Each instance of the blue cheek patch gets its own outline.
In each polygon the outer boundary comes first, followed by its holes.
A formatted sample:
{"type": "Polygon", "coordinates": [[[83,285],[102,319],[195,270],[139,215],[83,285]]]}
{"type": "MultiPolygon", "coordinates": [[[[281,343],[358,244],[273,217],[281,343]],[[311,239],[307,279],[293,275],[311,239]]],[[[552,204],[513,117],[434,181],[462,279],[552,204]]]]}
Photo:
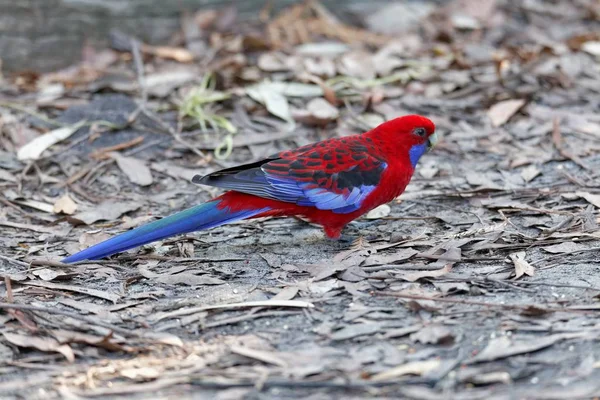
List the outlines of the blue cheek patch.
{"type": "Polygon", "coordinates": [[[427,143],[426,143],[414,145],[410,148],[409,152],[409,156],[412,167],[415,168],[421,156],[426,152],[427,148],[427,143]]]}

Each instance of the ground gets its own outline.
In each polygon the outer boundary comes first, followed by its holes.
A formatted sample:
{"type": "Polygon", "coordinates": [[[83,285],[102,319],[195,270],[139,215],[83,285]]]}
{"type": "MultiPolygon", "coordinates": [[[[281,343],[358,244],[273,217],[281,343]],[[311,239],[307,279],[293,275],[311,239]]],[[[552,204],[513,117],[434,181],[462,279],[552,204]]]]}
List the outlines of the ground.
{"type": "Polygon", "coordinates": [[[594,398],[600,395],[600,325],[598,321],[600,282],[598,210],[600,206],[600,62],[597,4],[592,1],[466,1],[400,4],[345,25],[319,6],[289,9],[261,24],[235,24],[231,12],[200,11],[182,31],[198,28],[200,36],[180,38],[160,51],[123,38],[109,50],[89,50],[82,64],[54,74],[6,76],[0,89],[0,227],[0,271],[5,281],[0,286],[0,391],[2,398],[253,399],[317,398],[506,399],[594,398]],[[268,219],[247,221],[169,239],[104,260],[65,266],[61,258],[119,232],[205,201],[219,192],[192,184],[189,178],[325,138],[355,133],[407,112],[431,116],[442,139],[422,160],[405,194],[348,226],[345,233],[356,238],[353,242],[327,240],[320,228],[300,219],[268,219]],[[309,32],[284,28],[300,17],[314,28],[309,32]],[[401,27],[385,21],[391,15],[407,15],[401,27]]]}

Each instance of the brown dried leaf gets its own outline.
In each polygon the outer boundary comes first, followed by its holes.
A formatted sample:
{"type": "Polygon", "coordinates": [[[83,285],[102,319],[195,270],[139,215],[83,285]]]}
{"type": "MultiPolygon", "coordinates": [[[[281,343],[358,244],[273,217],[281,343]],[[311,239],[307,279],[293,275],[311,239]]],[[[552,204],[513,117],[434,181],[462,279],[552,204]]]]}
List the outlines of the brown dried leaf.
{"type": "Polygon", "coordinates": [[[509,255],[515,267],[515,279],[519,279],[523,275],[533,276],[535,271],[534,267],[525,260],[526,253],[524,252],[514,253],[509,255]]]}
{"type": "Polygon", "coordinates": [[[287,368],[287,362],[281,358],[278,354],[264,350],[253,349],[243,346],[239,346],[235,345],[230,347],[231,352],[242,356],[260,361],[269,364],[275,365],[280,367],[287,368]]]}
{"type": "Polygon", "coordinates": [[[402,248],[398,250],[391,254],[381,254],[377,253],[370,256],[364,261],[364,266],[372,266],[389,264],[393,264],[399,261],[403,261],[409,259],[420,252],[414,249],[409,247],[410,248],[402,248]]]}
{"type": "Polygon", "coordinates": [[[443,268],[435,270],[427,270],[419,271],[408,273],[403,273],[398,277],[410,282],[415,282],[423,278],[435,278],[443,276],[450,272],[453,264],[448,264],[443,268]]]}
{"type": "Polygon", "coordinates": [[[105,336],[100,336],[74,331],[70,331],[62,329],[55,329],[49,331],[59,343],[63,344],[78,343],[82,343],[97,347],[103,348],[112,351],[127,351],[127,348],[116,343],[111,333],[105,336]]]}
{"type": "Polygon", "coordinates": [[[258,67],[262,70],[268,72],[278,72],[285,71],[289,70],[286,60],[287,56],[285,54],[278,52],[274,52],[270,53],[264,53],[259,56],[257,63],[258,67]]]}
{"type": "Polygon", "coordinates": [[[339,110],[329,102],[323,98],[316,98],[307,103],[307,110],[293,110],[292,115],[295,120],[308,125],[319,126],[324,126],[335,120],[339,117],[339,110]]]}
{"type": "Polygon", "coordinates": [[[50,281],[55,279],[59,277],[67,277],[71,274],[68,274],[62,271],[54,269],[46,268],[41,268],[43,269],[33,270],[31,273],[36,276],[45,281],[50,281]]]}
{"type": "Polygon", "coordinates": [[[600,195],[598,194],[594,194],[587,192],[580,191],[575,193],[578,196],[584,199],[597,208],[600,209],[600,195]]]}
{"type": "Polygon", "coordinates": [[[117,163],[122,172],[126,175],[131,182],[141,186],[147,186],[153,183],[152,175],[150,169],[144,161],[131,157],[125,157],[113,151],[110,155],[117,163]]]}
{"type": "Polygon", "coordinates": [[[518,99],[510,99],[512,100],[507,100],[494,104],[488,111],[488,115],[494,127],[498,127],[506,123],[520,108],[524,106],[526,100],[518,99]]]}
{"type": "Polygon", "coordinates": [[[383,204],[368,212],[366,216],[364,217],[367,219],[381,219],[381,218],[389,216],[391,212],[391,208],[388,204],[383,204]]]}
{"type": "Polygon", "coordinates": [[[372,335],[378,332],[382,329],[382,325],[375,323],[365,323],[363,324],[355,324],[349,325],[335,332],[331,335],[331,339],[337,341],[346,340],[361,336],[368,335],[372,335]]]}
{"type": "Polygon", "coordinates": [[[142,276],[153,281],[170,285],[183,284],[192,286],[211,285],[218,285],[226,283],[223,280],[205,275],[196,275],[191,272],[187,271],[179,273],[172,273],[158,274],[149,270],[148,267],[158,265],[154,262],[139,265],[138,270],[142,276]]]}
{"type": "Polygon", "coordinates": [[[450,345],[454,343],[455,339],[455,335],[448,327],[440,325],[427,325],[415,333],[411,334],[410,339],[415,342],[419,342],[423,344],[433,344],[450,345]]]}
{"type": "Polygon", "coordinates": [[[79,123],[74,125],[58,128],[48,132],[34,139],[19,149],[16,157],[20,160],[35,160],[39,159],[44,151],[53,145],[66,139],[76,132],[83,124],[79,123]]]}
{"type": "Polygon", "coordinates": [[[56,339],[48,337],[31,336],[8,332],[2,332],[3,335],[7,341],[17,346],[35,348],[41,351],[48,352],[57,352],[63,355],[70,362],[74,362],[75,356],[71,347],[65,344],[60,344],[56,339]]]}
{"type": "Polygon", "coordinates": [[[483,362],[492,361],[520,354],[534,352],[553,345],[558,342],[570,337],[566,334],[557,334],[544,337],[538,337],[534,339],[520,340],[503,336],[491,339],[486,347],[482,351],[469,361],[469,363],[483,362]]]}
{"type": "Polygon", "coordinates": [[[72,216],[73,219],[80,221],[88,225],[100,220],[106,220],[111,221],[117,219],[123,214],[136,210],[140,208],[140,204],[133,202],[121,202],[112,200],[108,200],[95,207],[94,209],[78,213],[72,216]]]}
{"type": "Polygon", "coordinates": [[[68,194],[66,194],[59,198],[54,204],[53,208],[53,212],[57,214],[62,213],[69,215],[73,214],[77,209],[77,204],[70,198],[68,194]]]}
{"type": "Polygon", "coordinates": [[[578,243],[573,242],[569,241],[554,245],[542,247],[543,250],[554,254],[572,253],[578,251],[586,249],[587,247],[578,243]]]}
{"type": "Polygon", "coordinates": [[[276,300],[291,300],[298,294],[299,290],[299,288],[295,286],[289,286],[284,288],[271,299],[276,300]]]}
{"type": "Polygon", "coordinates": [[[368,80],[376,78],[376,71],[372,56],[366,52],[358,51],[348,53],[341,57],[338,63],[338,69],[341,74],[352,77],[364,80],[368,80]]]}
{"type": "Polygon", "coordinates": [[[410,362],[376,374],[371,377],[371,381],[386,381],[395,379],[407,375],[415,375],[422,376],[434,370],[440,366],[442,360],[436,359],[431,359],[433,360],[417,361],[410,362]]]}
{"type": "Polygon", "coordinates": [[[530,165],[522,170],[521,172],[521,176],[526,183],[527,181],[527,183],[531,181],[539,175],[541,174],[541,171],[534,165],[530,165]]]}
{"type": "Polygon", "coordinates": [[[0,180],[11,182],[17,182],[17,179],[13,174],[6,170],[0,168],[0,180]]]}
{"type": "Polygon", "coordinates": [[[27,281],[25,282],[21,282],[21,284],[25,285],[48,288],[54,290],[62,290],[85,294],[91,296],[107,300],[116,303],[121,297],[120,295],[108,292],[105,290],[100,290],[79,286],[63,284],[41,281],[27,281]]]}

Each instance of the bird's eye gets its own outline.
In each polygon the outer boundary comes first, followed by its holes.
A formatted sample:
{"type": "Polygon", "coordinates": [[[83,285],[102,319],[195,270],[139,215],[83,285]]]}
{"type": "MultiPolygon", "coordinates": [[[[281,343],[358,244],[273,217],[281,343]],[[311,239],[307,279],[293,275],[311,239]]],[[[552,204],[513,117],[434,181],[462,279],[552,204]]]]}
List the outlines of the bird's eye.
{"type": "Polygon", "coordinates": [[[419,127],[420,128],[415,128],[413,131],[414,134],[420,137],[425,137],[427,133],[427,132],[425,128],[419,127]]]}

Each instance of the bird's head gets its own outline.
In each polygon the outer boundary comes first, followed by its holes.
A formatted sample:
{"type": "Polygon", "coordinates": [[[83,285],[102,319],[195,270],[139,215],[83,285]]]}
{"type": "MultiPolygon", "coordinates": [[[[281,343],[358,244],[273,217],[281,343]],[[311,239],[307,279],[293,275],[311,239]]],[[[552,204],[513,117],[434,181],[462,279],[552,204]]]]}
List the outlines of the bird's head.
{"type": "Polygon", "coordinates": [[[380,125],[372,131],[373,137],[381,142],[380,146],[385,150],[387,157],[408,157],[413,169],[422,155],[437,144],[438,137],[435,131],[435,124],[429,119],[419,115],[408,115],[403,117],[395,118],[380,125]]]}

